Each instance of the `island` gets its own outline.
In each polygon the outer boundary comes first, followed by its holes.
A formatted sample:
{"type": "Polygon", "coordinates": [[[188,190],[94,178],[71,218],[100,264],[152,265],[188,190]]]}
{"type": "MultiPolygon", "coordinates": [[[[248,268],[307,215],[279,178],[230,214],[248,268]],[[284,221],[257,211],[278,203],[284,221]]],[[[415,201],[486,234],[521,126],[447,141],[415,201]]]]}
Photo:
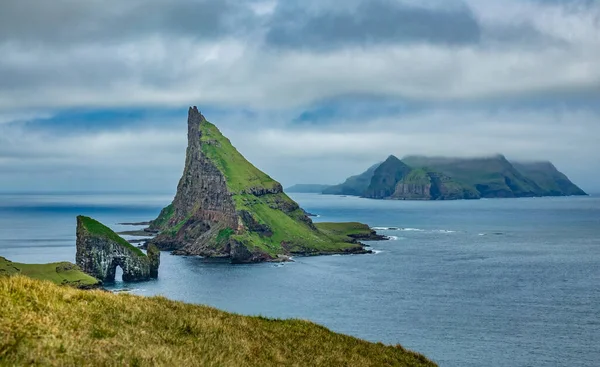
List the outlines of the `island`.
{"type": "MultiPolygon", "coordinates": [[[[284,193],[282,185],[247,161],[215,125],[211,124],[195,106],[188,109],[188,144],[184,169],[173,201],[161,211],[157,218],[152,221],[146,231],[159,233],[147,243],[177,255],[192,255],[213,258],[227,258],[233,263],[250,263],[268,261],[285,261],[295,255],[305,256],[339,254],[362,254],[371,252],[356,238],[356,223],[336,224],[336,231],[324,230],[328,224],[315,224],[298,204],[284,193]]],[[[372,231],[367,225],[361,225],[361,231],[366,235],[360,239],[369,238],[372,231]]]]}
{"type": "Polygon", "coordinates": [[[498,154],[490,157],[460,158],[413,156],[407,156],[401,160],[391,154],[385,161],[371,167],[361,174],[349,178],[341,184],[328,187],[321,192],[326,195],[347,195],[375,199],[418,200],[465,200],[485,198],[507,198],[561,196],[578,196],[587,195],[584,191],[572,182],[549,161],[520,162],[507,160],[504,155],[498,154]]]}

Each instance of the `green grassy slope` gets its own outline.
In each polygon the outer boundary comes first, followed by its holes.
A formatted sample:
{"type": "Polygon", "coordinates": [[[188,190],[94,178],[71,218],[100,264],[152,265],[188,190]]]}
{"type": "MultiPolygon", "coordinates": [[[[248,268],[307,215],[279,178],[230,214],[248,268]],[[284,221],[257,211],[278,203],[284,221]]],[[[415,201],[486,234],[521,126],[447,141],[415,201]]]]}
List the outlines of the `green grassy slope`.
{"type": "Polygon", "coordinates": [[[192,305],[168,300],[162,297],[148,298],[126,294],[116,294],[99,291],[82,291],[22,277],[0,278],[0,365],[80,366],[84,365],[107,366],[127,365],[132,366],[352,366],[436,366],[423,356],[398,346],[387,346],[380,343],[376,344],[332,332],[321,326],[302,320],[277,320],[236,315],[205,306],[192,305]]]}
{"type": "Polygon", "coordinates": [[[428,170],[423,168],[418,168],[410,171],[402,180],[403,182],[408,184],[423,185],[430,184],[431,180],[428,173],[428,170]]]}
{"type": "Polygon", "coordinates": [[[99,281],[81,271],[79,267],[69,262],[64,262],[44,264],[25,264],[12,262],[0,256],[0,277],[5,276],[23,275],[38,280],[47,280],[60,285],[66,285],[84,288],[92,287],[100,285],[99,281]]]}
{"type": "Polygon", "coordinates": [[[497,156],[482,158],[451,158],[412,156],[403,158],[404,162],[412,167],[427,167],[441,172],[446,175],[451,177],[457,181],[475,187],[480,193],[482,197],[517,197],[541,195],[539,187],[530,179],[524,176],[512,166],[512,165],[504,156],[498,155],[497,156]]]}
{"type": "MultiPolygon", "coordinates": [[[[220,171],[225,176],[227,188],[231,193],[237,211],[247,211],[257,225],[267,229],[273,234],[269,236],[249,230],[242,233],[232,234],[231,238],[244,245],[250,250],[265,253],[272,257],[289,252],[294,253],[317,254],[335,252],[343,252],[362,251],[362,245],[335,240],[317,230],[306,217],[301,208],[281,190],[281,185],[276,181],[246,160],[216,126],[207,121],[203,121],[200,126],[202,134],[202,151],[220,171]],[[254,195],[255,191],[267,191],[262,195],[254,195]]],[[[167,222],[169,211],[168,207],[163,210],[166,215],[159,217],[159,221],[167,222]]]]}
{"type": "Polygon", "coordinates": [[[91,235],[101,236],[116,242],[132,251],[134,253],[139,256],[146,256],[140,249],[134,246],[130,243],[121,237],[113,231],[108,227],[101,223],[89,217],[83,216],[78,216],[78,218],[81,222],[84,229],[88,231],[91,235]]]}
{"type": "Polygon", "coordinates": [[[521,173],[525,176],[531,179],[544,191],[544,195],[553,196],[560,196],[564,195],[568,196],[575,195],[587,195],[584,191],[572,182],[550,162],[512,162],[513,166],[521,173]]]}
{"type": "Polygon", "coordinates": [[[382,163],[379,163],[372,166],[364,172],[358,175],[352,176],[347,179],[344,183],[337,185],[332,186],[324,190],[323,189],[323,194],[330,195],[339,195],[362,196],[369,186],[370,183],[375,171],[382,163]]]}

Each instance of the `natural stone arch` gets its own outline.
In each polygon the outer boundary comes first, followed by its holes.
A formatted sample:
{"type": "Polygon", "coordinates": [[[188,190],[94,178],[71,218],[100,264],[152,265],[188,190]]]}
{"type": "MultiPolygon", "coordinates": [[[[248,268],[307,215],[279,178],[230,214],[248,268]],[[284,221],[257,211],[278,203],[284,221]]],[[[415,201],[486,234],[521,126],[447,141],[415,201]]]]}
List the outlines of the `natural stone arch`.
{"type": "Polygon", "coordinates": [[[123,269],[123,281],[143,281],[158,277],[158,269],[160,261],[160,250],[151,244],[148,248],[147,255],[137,248],[130,244],[107,227],[92,218],[81,216],[77,216],[77,246],[76,261],[83,271],[105,282],[114,282],[117,265],[123,269]]]}

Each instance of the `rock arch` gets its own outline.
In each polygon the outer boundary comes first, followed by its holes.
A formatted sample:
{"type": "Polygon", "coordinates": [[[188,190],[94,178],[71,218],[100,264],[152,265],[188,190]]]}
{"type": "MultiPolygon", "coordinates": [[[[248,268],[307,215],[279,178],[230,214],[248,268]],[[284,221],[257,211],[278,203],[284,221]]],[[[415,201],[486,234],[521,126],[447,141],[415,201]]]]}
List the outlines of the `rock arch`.
{"type": "Polygon", "coordinates": [[[155,246],[150,245],[146,254],[129,243],[107,227],[92,218],[78,215],[77,220],[76,264],[85,272],[105,282],[114,282],[117,265],[123,269],[123,280],[128,282],[143,281],[158,277],[158,269],[160,262],[160,251],[155,246]]]}

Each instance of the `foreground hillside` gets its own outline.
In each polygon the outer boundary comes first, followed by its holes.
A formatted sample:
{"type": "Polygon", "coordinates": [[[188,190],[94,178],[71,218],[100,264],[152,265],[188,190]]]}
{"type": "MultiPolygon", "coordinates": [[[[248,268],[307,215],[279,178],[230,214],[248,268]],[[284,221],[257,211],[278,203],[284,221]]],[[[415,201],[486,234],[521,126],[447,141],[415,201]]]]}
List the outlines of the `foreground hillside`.
{"type": "Polygon", "coordinates": [[[260,317],[250,317],[231,314],[208,307],[185,304],[160,297],[147,298],[125,294],[116,294],[100,291],[83,291],[17,276],[0,278],[0,365],[101,365],[242,366],[432,366],[436,365],[422,356],[402,348],[375,344],[332,332],[313,323],[297,320],[272,320],[260,317]]]}
{"type": "Polygon", "coordinates": [[[31,264],[17,263],[0,256],[0,277],[21,275],[40,280],[48,280],[56,284],[73,286],[79,288],[92,288],[100,286],[101,282],[93,277],[85,273],[77,266],[69,262],[63,262],[43,264],[31,264]]]}

